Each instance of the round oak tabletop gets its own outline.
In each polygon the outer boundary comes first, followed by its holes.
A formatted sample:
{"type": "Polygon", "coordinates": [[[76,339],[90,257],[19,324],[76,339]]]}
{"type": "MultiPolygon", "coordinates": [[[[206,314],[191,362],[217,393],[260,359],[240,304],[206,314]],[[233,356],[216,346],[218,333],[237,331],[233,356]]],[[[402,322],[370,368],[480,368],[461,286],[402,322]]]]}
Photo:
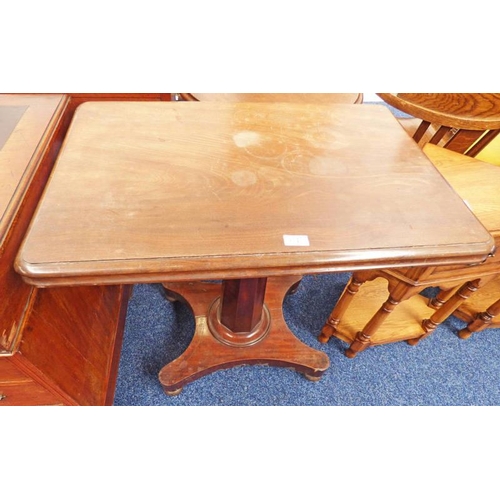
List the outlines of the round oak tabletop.
{"type": "Polygon", "coordinates": [[[330,104],[345,104],[362,103],[363,97],[363,93],[221,93],[195,93],[185,94],[181,93],[180,95],[183,100],[192,101],[208,101],[233,103],[244,102],[290,102],[301,103],[330,104]]]}

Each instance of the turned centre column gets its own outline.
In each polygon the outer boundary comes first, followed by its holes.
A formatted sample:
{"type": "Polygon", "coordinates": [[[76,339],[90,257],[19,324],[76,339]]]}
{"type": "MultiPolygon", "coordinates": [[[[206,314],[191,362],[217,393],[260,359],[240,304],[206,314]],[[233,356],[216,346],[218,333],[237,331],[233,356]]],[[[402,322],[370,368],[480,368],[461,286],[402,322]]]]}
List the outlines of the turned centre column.
{"type": "Polygon", "coordinates": [[[270,325],[270,314],[264,303],[264,299],[266,290],[267,278],[253,278],[251,279],[237,279],[224,281],[222,288],[222,296],[213,303],[208,314],[208,325],[211,332],[219,341],[227,345],[244,347],[255,344],[261,340],[267,335],[270,325]]]}

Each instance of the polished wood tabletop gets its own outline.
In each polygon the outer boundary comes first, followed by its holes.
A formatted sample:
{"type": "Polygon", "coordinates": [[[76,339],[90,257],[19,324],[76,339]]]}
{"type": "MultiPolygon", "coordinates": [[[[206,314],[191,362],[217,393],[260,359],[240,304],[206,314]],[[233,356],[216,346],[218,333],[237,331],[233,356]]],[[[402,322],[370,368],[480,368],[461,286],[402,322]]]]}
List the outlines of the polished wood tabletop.
{"type": "Polygon", "coordinates": [[[371,266],[409,265],[481,261],[492,249],[492,238],[385,107],[374,105],[235,104],[194,102],[86,103],[78,109],[49,184],[18,258],[17,269],[28,281],[37,285],[157,282],[163,280],[238,278],[258,275],[273,276],[307,272],[327,272],[371,266]]]}
{"type": "Polygon", "coordinates": [[[181,98],[189,101],[193,100],[207,102],[227,102],[231,103],[248,102],[282,102],[305,103],[328,104],[346,104],[361,103],[363,99],[363,93],[180,93],[181,98]]]}

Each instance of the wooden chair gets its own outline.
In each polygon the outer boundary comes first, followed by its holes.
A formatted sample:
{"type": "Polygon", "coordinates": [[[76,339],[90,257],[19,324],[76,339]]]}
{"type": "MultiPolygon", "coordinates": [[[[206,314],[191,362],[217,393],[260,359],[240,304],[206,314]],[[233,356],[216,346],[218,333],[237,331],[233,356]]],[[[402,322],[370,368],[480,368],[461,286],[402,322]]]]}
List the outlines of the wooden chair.
{"type": "MultiPolygon", "coordinates": [[[[354,273],[323,328],[318,340],[326,343],[333,335],[350,344],[345,354],[350,358],[370,346],[404,340],[413,345],[429,335],[479,289],[500,276],[500,251],[482,264],[475,266],[451,266],[429,267],[419,280],[414,279],[416,269],[412,268],[358,271],[354,273]],[[430,287],[441,287],[441,301],[436,303],[430,302],[420,292],[430,287]]],[[[423,150],[449,183],[467,204],[500,246],[500,168],[428,143],[423,150]]]]}
{"type": "Polygon", "coordinates": [[[400,123],[421,147],[428,143],[439,145],[448,149],[474,157],[486,147],[500,132],[500,94],[487,93],[377,93],[386,103],[413,118],[401,118],[400,123]]]}
{"type": "Polygon", "coordinates": [[[210,93],[197,93],[193,94],[187,93],[176,94],[174,99],[188,101],[203,101],[226,102],[308,102],[320,104],[361,104],[363,101],[363,93],[264,93],[228,93],[224,94],[210,93]]]}

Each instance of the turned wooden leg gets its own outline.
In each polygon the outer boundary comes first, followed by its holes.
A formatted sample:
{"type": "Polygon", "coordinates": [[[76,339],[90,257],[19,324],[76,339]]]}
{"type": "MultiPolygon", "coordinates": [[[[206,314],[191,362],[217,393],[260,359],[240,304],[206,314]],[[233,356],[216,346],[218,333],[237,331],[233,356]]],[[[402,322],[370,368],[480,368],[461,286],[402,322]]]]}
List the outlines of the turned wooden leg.
{"type": "Polygon", "coordinates": [[[353,274],[336,305],[323,328],[318,338],[321,343],[326,343],[335,333],[338,325],[345,312],[348,308],[357,292],[358,292],[360,287],[366,280],[359,279],[356,274],[353,274]]]}
{"type": "Polygon", "coordinates": [[[493,304],[485,311],[477,314],[474,320],[467,325],[466,328],[462,329],[457,335],[462,339],[466,339],[470,337],[473,333],[478,332],[488,327],[496,316],[500,314],[500,299],[493,304]]]}
{"type": "Polygon", "coordinates": [[[351,343],[350,347],[346,350],[345,355],[349,358],[353,358],[360,352],[366,349],[371,343],[371,337],[383,323],[394,309],[400,302],[399,300],[395,300],[391,295],[388,299],[367,324],[363,330],[357,333],[355,340],[351,343]]]}
{"type": "Polygon", "coordinates": [[[371,345],[371,339],[376,332],[400,303],[409,299],[424,289],[424,286],[413,286],[403,282],[399,282],[395,287],[389,287],[389,296],[385,303],[380,308],[366,325],[362,331],[358,332],[355,339],[345,353],[347,357],[352,358],[371,345]]]}
{"type": "Polygon", "coordinates": [[[457,286],[457,287],[444,290],[440,290],[436,296],[430,299],[428,305],[434,309],[438,309],[452,297],[458,290],[461,286],[457,286]]]}
{"type": "Polygon", "coordinates": [[[423,320],[422,326],[425,333],[421,337],[407,341],[411,345],[416,345],[421,340],[425,338],[435,331],[436,328],[444,321],[474,293],[480,288],[481,279],[470,281],[461,286],[457,292],[449,299],[428,319],[423,320]]]}
{"type": "Polygon", "coordinates": [[[243,347],[257,343],[268,333],[270,322],[268,311],[264,306],[264,300],[267,282],[267,278],[254,278],[256,279],[228,280],[224,281],[222,291],[222,297],[214,302],[208,314],[208,325],[213,335],[224,344],[243,347]]]}

